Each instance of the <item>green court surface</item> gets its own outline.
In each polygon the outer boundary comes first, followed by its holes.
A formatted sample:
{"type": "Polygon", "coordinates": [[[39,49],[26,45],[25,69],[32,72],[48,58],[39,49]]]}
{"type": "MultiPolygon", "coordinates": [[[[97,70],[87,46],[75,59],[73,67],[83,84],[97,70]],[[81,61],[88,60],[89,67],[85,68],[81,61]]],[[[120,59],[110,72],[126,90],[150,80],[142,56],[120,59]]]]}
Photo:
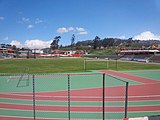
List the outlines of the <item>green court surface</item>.
{"type": "MultiPolygon", "coordinates": [[[[102,113],[98,113],[94,112],[96,113],[71,113],[71,118],[78,119],[93,119],[97,120],[98,119],[102,119],[102,113]]],[[[68,113],[67,112],[61,113],[63,112],[59,113],[61,112],[50,112],[46,111],[48,112],[42,111],[44,112],[37,112],[37,116],[39,116],[36,118],[47,118],[45,119],[50,118],[66,118],[68,117],[68,113]]],[[[9,116],[7,115],[13,116],[26,117],[33,118],[33,112],[31,111],[23,111],[7,110],[1,110],[1,111],[0,115],[4,115],[9,116]]],[[[137,113],[129,113],[129,115],[130,117],[141,116],[158,115],[160,113],[158,112],[141,112],[137,113]]],[[[115,117],[115,113],[108,113],[104,114],[109,118],[107,119],[113,119],[111,120],[115,119],[114,120],[118,119],[120,120],[121,116],[122,118],[122,113],[116,113],[116,115],[115,117]],[[114,119],[113,117],[114,115],[114,119]]]]}
{"type": "MultiPolygon", "coordinates": [[[[68,74],[51,74],[43,75],[39,74],[34,76],[30,74],[28,80],[28,75],[24,75],[22,79],[21,75],[14,75],[0,76],[0,107],[3,103],[7,104],[11,104],[28,105],[32,106],[33,104],[32,94],[33,90],[33,80],[34,78],[35,92],[37,93],[44,93],[44,96],[40,94],[44,98],[46,92],[54,93],[53,95],[49,94],[48,96],[54,98],[51,100],[41,100],[36,96],[35,104],[38,106],[51,106],[55,107],[57,106],[68,107],[68,98],[63,94],[67,95],[68,85],[68,80],[70,80],[70,85],[71,95],[75,93],[71,91],[86,90],[80,94],[82,95],[74,95],[82,97],[88,95],[87,97],[95,97],[87,93],[87,90],[93,89],[97,89],[102,88],[103,84],[103,74],[94,71],[93,73],[85,73],[79,74],[73,73],[69,78],[68,74]],[[22,93],[18,96],[28,96],[32,98],[30,99],[10,98],[4,97],[3,94],[7,95],[13,95],[11,93],[15,94],[22,93]],[[65,100],[56,100],[57,96],[65,97],[65,100]],[[17,85],[21,78],[18,88],[17,85]],[[61,92],[59,93],[56,92],[61,92]]],[[[92,107],[96,107],[94,112],[87,111],[89,112],[81,111],[71,111],[70,115],[72,119],[96,119],[94,120],[102,119],[102,112],[99,111],[102,109],[102,92],[96,97],[100,97],[95,101],[81,101],[81,99],[76,101],[71,100],[70,105],[72,107],[76,107],[78,106],[83,107],[84,111],[88,106],[92,107]]],[[[129,82],[129,86],[139,85],[143,84],[143,83],[128,79],[115,76],[109,76],[105,75],[105,88],[120,87],[117,92],[118,92],[119,96],[114,95],[114,92],[112,97],[125,97],[124,92],[125,94],[125,89],[121,87],[125,86],[125,83],[118,80],[118,79],[123,80],[129,82]]],[[[33,118],[33,110],[32,108],[28,110],[24,108],[23,110],[5,108],[1,107],[0,110],[0,116],[7,116],[26,117],[33,118]]],[[[36,110],[36,118],[51,118],[68,119],[68,111],[58,111],[36,110]]],[[[158,70],[152,71],[121,71],[123,72],[134,75],[152,79],[156,80],[160,80],[160,75],[158,74],[158,70]]],[[[140,106],[160,106],[160,100],[136,100],[134,101],[129,101],[128,104],[129,107],[140,106]]],[[[145,116],[153,115],[157,115],[160,113],[160,109],[156,111],[142,111],[138,112],[134,111],[128,111],[128,117],[145,116]]],[[[105,112],[106,120],[116,119],[120,120],[124,118],[124,109],[120,112],[109,111],[105,112]]],[[[124,98],[122,101],[105,101],[106,110],[108,106],[109,107],[120,107],[124,108],[125,104],[124,98]]],[[[105,94],[110,94],[109,92],[105,94]]]]}
{"type": "Polygon", "coordinates": [[[160,70],[135,70],[137,71],[133,70],[135,71],[125,71],[123,72],[129,73],[133,75],[140,76],[146,78],[148,78],[156,80],[160,80],[160,70]]]}
{"type": "MultiPolygon", "coordinates": [[[[58,75],[39,75],[35,76],[35,83],[36,91],[38,92],[53,91],[66,90],[68,89],[67,84],[68,77],[67,74],[63,75],[65,74],[60,75],[60,74],[58,75]]],[[[24,80],[20,82],[20,86],[26,86],[26,87],[17,87],[18,79],[19,81],[20,76],[0,76],[1,81],[0,82],[1,85],[0,92],[32,92],[32,82],[33,76],[31,75],[29,75],[29,81],[25,78],[28,76],[24,76],[24,80]],[[27,86],[26,85],[27,83],[28,82],[29,82],[29,86],[27,86]]],[[[71,83],[71,89],[75,89],[92,88],[97,88],[102,87],[102,80],[103,74],[85,74],[78,76],[73,74],[70,79],[71,83]]],[[[106,86],[123,86],[124,84],[124,83],[109,76],[106,76],[106,86]]],[[[123,80],[127,81],[132,85],[136,84],[140,84],[141,83],[132,80],[126,79],[123,78],[123,80]]],[[[121,79],[120,77],[119,79],[121,79]]]]}

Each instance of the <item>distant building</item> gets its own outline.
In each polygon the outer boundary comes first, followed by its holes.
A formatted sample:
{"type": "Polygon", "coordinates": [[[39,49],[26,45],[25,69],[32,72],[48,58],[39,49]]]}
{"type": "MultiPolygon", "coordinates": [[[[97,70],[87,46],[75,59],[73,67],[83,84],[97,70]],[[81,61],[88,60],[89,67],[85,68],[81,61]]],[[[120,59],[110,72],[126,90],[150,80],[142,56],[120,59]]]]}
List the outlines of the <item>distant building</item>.
{"type": "Polygon", "coordinates": [[[3,58],[3,54],[1,52],[0,55],[0,59],[3,58]]]}
{"type": "Polygon", "coordinates": [[[32,54],[32,55],[36,56],[40,56],[44,54],[43,50],[39,49],[33,49],[31,50],[32,54]]]}
{"type": "Polygon", "coordinates": [[[32,54],[31,51],[27,50],[21,50],[17,52],[17,57],[27,57],[27,56],[32,54]]]}
{"type": "Polygon", "coordinates": [[[123,50],[119,53],[123,54],[128,55],[126,54],[131,55],[144,55],[149,54],[147,55],[151,54],[150,55],[152,54],[153,55],[160,52],[159,50],[123,50]]]}
{"type": "Polygon", "coordinates": [[[43,50],[37,49],[33,49],[31,50],[34,55],[34,53],[37,54],[43,54],[44,53],[43,50]]]}
{"type": "Polygon", "coordinates": [[[13,50],[13,46],[8,44],[0,44],[0,55],[1,53],[0,58],[12,58],[16,57],[16,52],[17,51],[13,50]]]}

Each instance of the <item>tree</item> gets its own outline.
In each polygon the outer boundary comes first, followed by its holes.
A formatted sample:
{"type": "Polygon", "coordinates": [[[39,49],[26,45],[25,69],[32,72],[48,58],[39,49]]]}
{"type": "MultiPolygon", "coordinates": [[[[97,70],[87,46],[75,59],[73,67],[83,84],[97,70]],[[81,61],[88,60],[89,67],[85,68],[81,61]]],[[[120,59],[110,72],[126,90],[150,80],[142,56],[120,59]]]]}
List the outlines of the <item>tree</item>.
{"type": "Polygon", "coordinates": [[[115,40],[114,38],[107,38],[107,42],[106,40],[107,44],[107,46],[110,47],[110,46],[114,46],[115,40]]]}
{"type": "Polygon", "coordinates": [[[127,43],[132,44],[133,38],[129,38],[127,41],[127,43]]]}
{"type": "Polygon", "coordinates": [[[71,50],[72,50],[75,43],[75,35],[73,33],[71,40],[71,50]]]}
{"type": "Polygon", "coordinates": [[[16,45],[13,45],[12,48],[13,50],[17,50],[17,49],[16,45]]]}
{"type": "Polygon", "coordinates": [[[100,49],[101,43],[100,39],[97,35],[93,41],[93,47],[95,50],[98,46],[100,49]]]}
{"type": "Polygon", "coordinates": [[[60,42],[61,36],[56,36],[50,45],[51,50],[58,49],[59,45],[58,44],[59,40],[60,42]]]}

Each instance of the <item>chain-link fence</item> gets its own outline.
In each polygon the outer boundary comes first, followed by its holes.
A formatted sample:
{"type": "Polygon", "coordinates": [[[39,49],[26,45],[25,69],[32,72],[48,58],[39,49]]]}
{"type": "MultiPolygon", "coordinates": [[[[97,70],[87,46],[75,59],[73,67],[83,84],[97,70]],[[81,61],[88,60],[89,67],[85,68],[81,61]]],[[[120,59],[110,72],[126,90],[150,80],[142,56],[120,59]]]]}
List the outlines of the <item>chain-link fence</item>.
{"type": "Polygon", "coordinates": [[[115,119],[117,120],[122,118],[126,118],[127,116],[127,112],[128,96],[128,82],[125,81],[117,77],[116,77],[109,75],[105,75],[104,78],[105,79],[104,82],[105,89],[104,92],[105,100],[104,117],[107,119],[113,119],[111,120],[115,119]]]}
{"type": "Polygon", "coordinates": [[[34,93],[33,88],[33,81],[32,76],[24,74],[23,75],[19,74],[7,74],[3,75],[0,75],[0,119],[4,120],[8,119],[8,120],[12,119],[16,119],[16,117],[21,118],[34,118],[34,114],[33,113],[34,109],[33,107],[34,101],[33,97],[34,93]]]}
{"type": "Polygon", "coordinates": [[[127,116],[127,109],[128,83],[120,79],[113,76],[97,73],[91,74],[86,73],[82,74],[48,74],[41,75],[43,74],[38,74],[30,75],[32,74],[12,75],[1,75],[0,78],[0,118],[7,118],[14,119],[12,118],[22,119],[26,119],[37,120],[41,119],[64,120],[82,120],[86,119],[105,120],[122,119],[127,116]]]}

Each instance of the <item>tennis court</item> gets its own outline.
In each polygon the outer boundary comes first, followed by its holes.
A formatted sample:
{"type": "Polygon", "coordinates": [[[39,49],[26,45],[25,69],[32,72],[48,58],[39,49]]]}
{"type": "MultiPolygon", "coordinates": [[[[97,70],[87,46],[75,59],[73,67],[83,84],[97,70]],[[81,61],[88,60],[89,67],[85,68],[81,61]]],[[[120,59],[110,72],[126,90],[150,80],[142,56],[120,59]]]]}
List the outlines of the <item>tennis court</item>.
{"type": "Polygon", "coordinates": [[[122,81],[129,82],[128,97],[128,110],[127,116],[130,117],[142,116],[157,115],[160,113],[160,93],[159,89],[160,85],[160,75],[158,70],[148,71],[122,71],[100,70],[102,71],[87,72],[83,73],[65,74],[38,74],[30,75],[32,74],[20,75],[0,75],[0,119],[5,120],[11,119],[14,120],[31,120],[35,118],[38,120],[48,119],[49,120],[65,120],[69,119],[76,120],[98,120],[102,119],[105,114],[105,120],[121,120],[125,117],[126,89],[126,83],[122,81]],[[103,98],[103,94],[105,94],[105,103],[103,103],[103,98]],[[103,91],[103,84],[105,85],[105,91],[103,91]],[[105,106],[103,109],[103,104],[105,106]],[[105,74],[105,79],[104,76],[104,72],[105,74]],[[104,79],[105,83],[103,83],[104,79]]]}

